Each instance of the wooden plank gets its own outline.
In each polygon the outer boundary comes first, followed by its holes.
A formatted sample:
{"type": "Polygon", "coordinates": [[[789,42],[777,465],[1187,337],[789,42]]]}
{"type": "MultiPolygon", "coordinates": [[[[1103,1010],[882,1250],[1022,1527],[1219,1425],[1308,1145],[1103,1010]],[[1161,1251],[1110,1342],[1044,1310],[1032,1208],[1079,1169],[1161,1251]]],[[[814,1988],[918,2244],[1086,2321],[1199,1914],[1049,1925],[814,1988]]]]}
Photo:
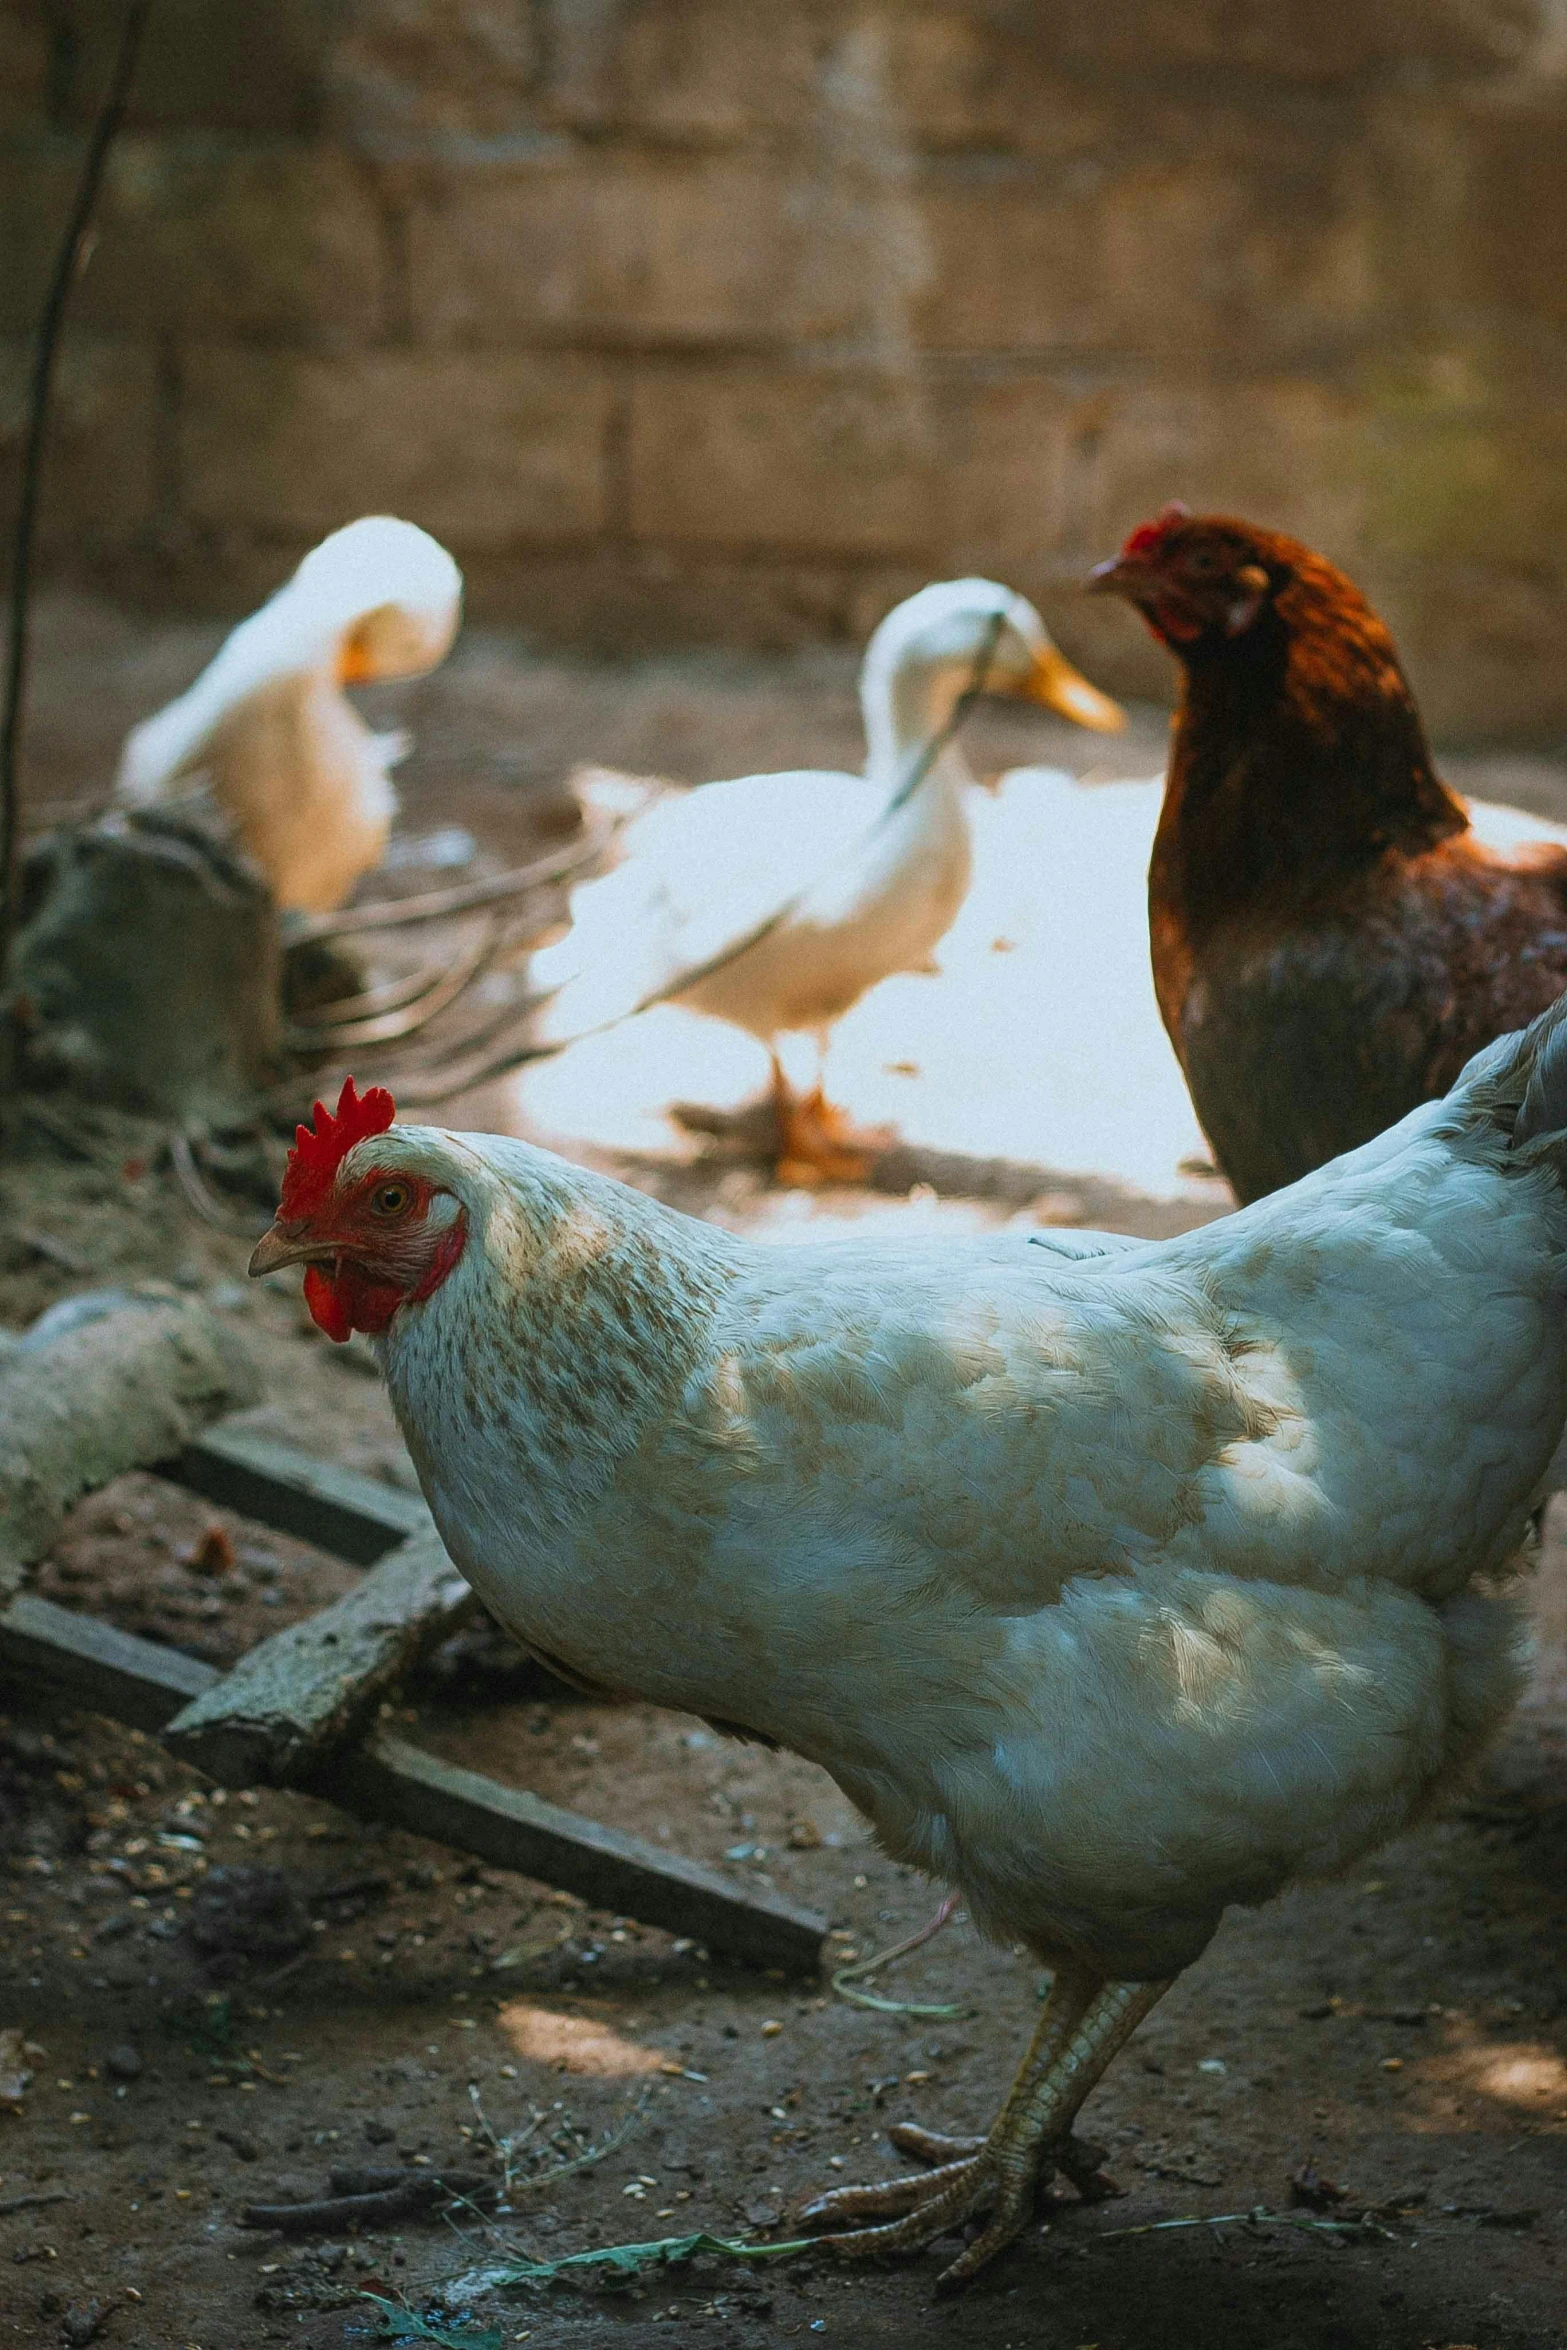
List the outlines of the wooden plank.
{"type": "Polygon", "coordinates": [[[306,1455],[295,1448],[242,1429],[218,1426],[200,1435],[177,1456],[159,1464],[159,1474],[221,1506],[228,1507],[277,1531],[312,1543],[352,1564],[369,1567],[406,1538],[430,1527],[429,1515],[422,1498],[306,1455]]]}
{"type": "Polygon", "coordinates": [[[596,1908],[629,1915],[701,1942],[716,1954],[797,1974],[817,1974],[828,1920],[776,1894],[741,1887],[712,1869],[440,1759],[400,1738],[382,1734],[330,1764],[312,1791],[360,1814],[390,1822],[577,1894],[596,1908]]]}
{"type": "Polygon", "coordinates": [[[213,1687],[194,1699],[169,1725],[164,1740],[171,1750],[227,1786],[294,1785],[313,1777],[330,1753],[360,1731],[383,1692],[475,1603],[471,1588],[453,1566],[432,1525],[425,1526],[375,1566],[344,1597],[253,1648],[213,1687]]]}
{"type": "Polygon", "coordinates": [[[0,1669],[17,1677],[58,1688],[74,1703],[151,1732],[160,1731],[180,1710],[223,1678],[213,1667],[167,1647],[124,1632],[93,1617],[74,1613],[31,1593],[21,1593],[0,1612],[0,1669]]]}
{"type": "Polygon", "coordinates": [[[195,1301],[151,1285],[139,1289],[81,1294],[53,1308],[0,1360],[0,1593],[17,1587],[22,1566],[42,1556],[77,1498],[132,1467],[151,1465],[191,1439],[208,1421],[254,1402],[260,1390],[254,1369],[229,1328],[195,1301]]]}
{"type": "MultiPolygon", "coordinates": [[[[816,1973],[827,1920],[778,1896],[739,1887],[710,1869],[432,1756],[404,1740],[384,1736],[335,1757],[310,1781],[309,1792],[369,1817],[417,1833],[578,1894],[592,1903],[695,1938],[723,1956],[802,1974],[816,1973]]],[[[56,1687],[72,1702],[155,1732],[223,1677],[207,1665],[24,1593],[0,1612],[0,1668],[56,1687]]]]}

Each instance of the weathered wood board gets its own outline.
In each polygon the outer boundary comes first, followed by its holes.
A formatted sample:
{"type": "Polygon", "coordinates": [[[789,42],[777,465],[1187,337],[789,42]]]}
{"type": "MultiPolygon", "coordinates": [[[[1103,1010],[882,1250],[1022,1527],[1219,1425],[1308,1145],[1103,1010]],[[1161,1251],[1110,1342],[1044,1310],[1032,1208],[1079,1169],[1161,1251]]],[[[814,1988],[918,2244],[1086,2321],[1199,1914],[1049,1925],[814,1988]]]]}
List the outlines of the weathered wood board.
{"type": "Polygon", "coordinates": [[[132,1467],[151,1465],[180,1450],[207,1422],[258,1401],[260,1383],[232,1331],[196,1301],[149,1284],[138,1289],[89,1293],[65,1300],[0,1355],[0,1595],[17,1588],[23,1568],[47,1549],[69,1509],[83,1495],[132,1467]]]}
{"type": "Polygon", "coordinates": [[[207,1429],[176,1454],[159,1462],[159,1474],[217,1504],[253,1518],[277,1531],[312,1543],[353,1565],[371,1566],[397,1544],[431,1524],[423,1498],[314,1458],[248,1430],[221,1425],[207,1429]]]}
{"type": "Polygon", "coordinates": [[[149,1732],[160,1732],[173,1715],[223,1678],[215,1668],[171,1648],[122,1631],[95,1618],[77,1614],[27,1591],[12,1598],[0,1613],[0,1666],[16,1677],[58,1688],[71,1702],[149,1732]]]}
{"type": "Polygon", "coordinates": [[[383,1692],[477,1603],[429,1523],[373,1566],[343,1598],[253,1648],[217,1683],[184,1708],[164,1732],[170,1749],[229,1787],[300,1784],[365,1725],[383,1692]]]}
{"type": "MultiPolygon", "coordinates": [[[[723,1957],[809,1975],[817,1974],[827,1920],[776,1895],[739,1886],[703,1866],[480,1775],[459,1769],[401,1739],[379,1737],[330,1759],[310,1783],[309,1792],[361,1814],[452,1845],[498,1866],[541,1878],[592,1903],[692,1937],[723,1957]]],[[[56,1687],[71,1701],[158,1732],[192,1701],[222,1685],[214,1668],[24,1593],[0,1611],[0,1670],[56,1687]]]]}
{"type": "Polygon", "coordinates": [[[366,1816],[388,1821],[577,1893],[594,1907],[631,1915],[756,1965],[815,1974],[828,1921],[777,1894],[741,1886],[700,1863],[651,1848],[641,1840],[444,1761],[398,1737],[382,1735],[339,1755],[316,1782],[314,1792],[366,1816]]]}

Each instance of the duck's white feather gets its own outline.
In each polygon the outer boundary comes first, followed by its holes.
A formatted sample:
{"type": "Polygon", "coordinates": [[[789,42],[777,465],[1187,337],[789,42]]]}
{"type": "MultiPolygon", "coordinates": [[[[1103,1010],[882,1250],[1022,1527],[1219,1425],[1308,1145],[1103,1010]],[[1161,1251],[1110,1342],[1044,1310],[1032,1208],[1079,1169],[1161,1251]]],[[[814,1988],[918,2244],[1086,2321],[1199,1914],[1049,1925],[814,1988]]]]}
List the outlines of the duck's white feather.
{"type": "Polygon", "coordinates": [[[417,675],[445,657],[460,618],[462,576],[446,551],[418,527],[387,517],[366,517],[322,541],[270,600],[233,631],[187,693],[132,730],[124,747],[115,790],[122,803],[141,806],[201,787],[229,820],[281,906],[316,913],[334,908],[382,855],[396,804],[389,770],[407,750],[404,736],[372,732],[340,691],[342,680],[417,675]]]}
{"type": "Polygon", "coordinates": [[[998,690],[1016,690],[1051,647],[1033,607],[996,583],[972,579],[935,584],[889,613],[867,647],[860,685],[867,744],[867,772],[789,771],[712,783],[654,808],[627,827],[616,868],[573,894],[571,932],[533,959],[533,982],[556,993],[540,1024],[546,1040],[568,1042],[655,999],[675,1001],[742,1026],[767,1043],[788,1031],[822,1031],[890,973],[923,968],[960,909],[971,875],[971,847],[964,794],[972,780],[955,745],[948,744],[904,801],[899,799],[965,688],[982,672],[998,690]]]}

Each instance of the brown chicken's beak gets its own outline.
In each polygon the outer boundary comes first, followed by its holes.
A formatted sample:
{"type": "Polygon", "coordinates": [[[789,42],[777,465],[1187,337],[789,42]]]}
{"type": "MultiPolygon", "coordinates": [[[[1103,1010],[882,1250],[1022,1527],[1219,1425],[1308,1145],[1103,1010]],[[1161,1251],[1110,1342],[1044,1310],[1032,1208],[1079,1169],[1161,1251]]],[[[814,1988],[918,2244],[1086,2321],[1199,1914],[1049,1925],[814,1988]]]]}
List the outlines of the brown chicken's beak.
{"type": "Polygon", "coordinates": [[[1126,715],[1118,704],[1095,688],[1053,645],[1040,650],[1026,679],[1011,690],[1091,731],[1118,732],[1126,725],[1126,715]]]}
{"type": "Polygon", "coordinates": [[[260,1278],[274,1271],[327,1254],[320,1242],[307,1236],[299,1227],[289,1228],[276,1220],[255,1246],[248,1266],[250,1278],[260,1278]]]}
{"type": "Polygon", "coordinates": [[[1107,559],[1094,566],[1088,575],[1085,586],[1087,592],[1134,595],[1137,584],[1148,577],[1149,566],[1137,559],[1118,555],[1107,559]]]}

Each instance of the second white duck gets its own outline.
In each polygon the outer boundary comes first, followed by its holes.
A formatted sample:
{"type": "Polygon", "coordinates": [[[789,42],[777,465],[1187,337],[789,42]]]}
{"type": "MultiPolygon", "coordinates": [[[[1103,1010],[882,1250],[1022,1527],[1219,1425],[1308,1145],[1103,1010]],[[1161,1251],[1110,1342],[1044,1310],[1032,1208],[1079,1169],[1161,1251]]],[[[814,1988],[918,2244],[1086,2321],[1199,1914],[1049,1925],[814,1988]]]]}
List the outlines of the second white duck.
{"type": "Polygon", "coordinates": [[[129,733],[114,791],[122,804],[147,805],[204,786],[260,869],[280,907],[318,914],[335,908],[383,855],[396,803],[388,769],[407,751],[406,737],[372,732],[342,693],[343,686],[420,675],[441,662],[455,637],[461,611],[462,577],[450,555],[421,528],[393,517],[369,516],[345,526],[319,544],[268,602],[235,629],[187,692],[129,733]]]}
{"type": "Polygon", "coordinates": [[[717,782],[655,806],[628,826],[618,867],[574,892],[570,933],[534,958],[535,983],[556,991],[541,1024],[546,1040],[566,1043],[654,1001],[675,1001],[753,1033],[771,1053],[781,1179],[802,1182],[861,1178],[866,1158],[823,1093],[822,1068],[829,1028],[871,988],[892,974],[924,967],[956,916],[970,883],[971,853],[965,794],[974,779],[954,738],[921,766],[969,688],[1027,698],[1098,731],[1118,729],[1124,715],[1065,660],[1029,602],[999,584],[975,578],[932,584],[894,609],[873,634],[862,665],[860,693],[868,749],[865,772],[790,771],[717,782]],[[788,1047],[798,1038],[814,1057],[814,1076],[804,1084],[798,1057],[788,1047]]]}

